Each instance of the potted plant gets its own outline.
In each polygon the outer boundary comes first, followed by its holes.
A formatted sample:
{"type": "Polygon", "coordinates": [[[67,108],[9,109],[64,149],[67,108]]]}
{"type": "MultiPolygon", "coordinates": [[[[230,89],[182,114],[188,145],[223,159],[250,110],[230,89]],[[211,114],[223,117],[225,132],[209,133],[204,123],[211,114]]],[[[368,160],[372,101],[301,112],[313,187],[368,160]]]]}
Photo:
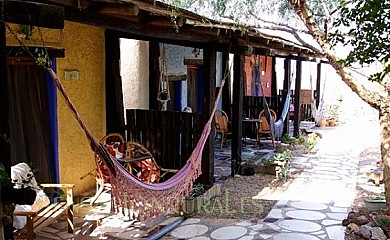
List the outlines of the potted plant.
{"type": "Polygon", "coordinates": [[[365,199],[364,198],[364,202],[366,206],[366,207],[369,212],[376,211],[386,210],[387,208],[385,198],[382,196],[374,196],[376,197],[372,197],[365,199]]]}
{"type": "Polygon", "coordinates": [[[283,175],[283,179],[286,179],[290,169],[289,163],[292,157],[292,152],[288,149],[280,153],[276,153],[272,158],[266,159],[262,159],[262,164],[260,167],[259,172],[260,172],[273,175],[280,177],[283,175]]]}

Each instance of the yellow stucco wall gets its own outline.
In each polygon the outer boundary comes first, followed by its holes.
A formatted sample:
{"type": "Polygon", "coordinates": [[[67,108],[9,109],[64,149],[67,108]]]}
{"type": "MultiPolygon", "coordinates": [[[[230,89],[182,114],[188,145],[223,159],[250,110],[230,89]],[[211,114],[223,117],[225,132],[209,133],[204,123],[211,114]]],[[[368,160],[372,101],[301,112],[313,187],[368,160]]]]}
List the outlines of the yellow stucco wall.
{"type": "MultiPolygon", "coordinates": [[[[58,59],[57,64],[57,73],[63,79],[65,69],[72,69],[79,70],[80,74],[80,79],[75,81],[63,81],[64,87],[75,106],[87,125],[95,136],[99,138],[103,136],[105,131],[105,60],[104,29],[67,21],[65,24],[63,44],[65,48],[65,58],[58,59]]],[[[80,177],[95,167],[94,155],[84,134],[62,98],[58,96],[58,116],[60,181],[63,183],[72,183],[76,184],[75,191],[76,195],[94,187],[95,181],[91,176],[80,181],[80,177]]]]}
{"type": "MultiPolygon", "coordinates": [[[[105,58],[104,29],[92,26],[67,21],[63,30],[59,30],[41,29],[45,47],[61,48],[65,48],[65,58],[57,58],[57,73],[61,80],[67,93],[87,125],[95,136],[101,138],[105,133],[105,58]],[[64,80],[64,69],[78,70],[80,74],[80,80],[68,81],[64,80]]],[[[95,183],[95,179],[90,176],[80,180],[80,176],[85,174],[94,169],[95,165],[94,160],[94,155],[86,138],[83,132],[68,108],[60,94],[58,92],[58,123],[59,145],[59,157],[60,183],[71,183],[75,184],[74,194],[77,195],[94,187],[95,183]]],[[[41,38],[36,27],[30,40],[22,40],[27,46],[42,46],[41,38]]],[[[20,46],[9,29],[7,32],[7,46],[20,46]]],[[[11,31],[17,34],[20,25],[14,24],[9,24],[11,31]]]]}

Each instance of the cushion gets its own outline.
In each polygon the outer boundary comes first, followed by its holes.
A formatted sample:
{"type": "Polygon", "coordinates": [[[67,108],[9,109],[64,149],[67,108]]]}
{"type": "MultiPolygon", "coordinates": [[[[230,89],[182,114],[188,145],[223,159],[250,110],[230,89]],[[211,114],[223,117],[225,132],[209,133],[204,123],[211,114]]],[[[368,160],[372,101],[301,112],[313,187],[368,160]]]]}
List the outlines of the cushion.
{"type": "MultiPolygon", "coordinates": [[[[37,195],[33,205],[15,205],[15,211],[26,212],[34,211],[38,211],[43,208],[50,204],[50,200],[41,188],[39,187],[31,169],[26,163],[20,163],[11,167],[11,178],[14,183],[14,187],[19,189],[24,187],[30,187],[36,191],[37,195]]],[[[27,221],[25,216],[15,216],[14,218],[13,225],[15,228],[20,229],[25,226],[27,221]]]]}

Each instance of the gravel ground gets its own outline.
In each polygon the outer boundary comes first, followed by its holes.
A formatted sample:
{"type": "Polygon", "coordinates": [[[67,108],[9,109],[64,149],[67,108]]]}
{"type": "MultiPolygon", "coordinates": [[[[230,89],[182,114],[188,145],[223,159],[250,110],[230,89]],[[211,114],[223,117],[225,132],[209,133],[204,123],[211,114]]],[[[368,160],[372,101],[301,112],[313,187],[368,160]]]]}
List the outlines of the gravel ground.
{"type": "Polygon", "coordinates": [[[263,174],[256,174],[252,176],[239,176],[237,175],[226,180],[222,187],[222,195],[210,200],[209,204],[207,204],[197,213],[192,215],[191,217],[202,218],[213,218],[240,219],[265,218],[268,214],[276,202],[277,201],[251,199],[258,194],[263,188],[276,185],[280,182],[275,177],[275,176],[263,174]]]}
{"type": "MultiPolygon", "coordinates": [[[[252,176],[243,176],[237,175],[234,177],[228,177],[225,181],[221,188],[222,192],[221,196],[211,199],[210,202],[196,213],[189,217],[219,219],[255,219],[253,218],[261,219],[266,217],[277,201],[271,200],[251,199],[264,189],[268,187],[273,188],[282,186],[286,186],[293,181],[293,179],[301,173],[303,169],[302,166],[294,164],[290,172],[290,176],[288,182],[284,183],[273,175],[261,174],[256,174],[252,176]]],[[[295,146],[293,149],[293,156],[300,156],[305,153],[303,147],[295,146]]]]}

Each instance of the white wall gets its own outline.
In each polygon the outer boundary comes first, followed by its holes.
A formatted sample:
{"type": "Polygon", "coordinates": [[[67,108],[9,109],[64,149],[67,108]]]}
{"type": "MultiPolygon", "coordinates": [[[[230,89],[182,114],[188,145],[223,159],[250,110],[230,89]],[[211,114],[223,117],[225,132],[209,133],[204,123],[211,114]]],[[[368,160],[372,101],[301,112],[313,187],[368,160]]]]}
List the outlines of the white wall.
{"type": "Polygon", "coordinates": [[[120,73],[122,78],[123,98],[124,108],[127,109],[131,108],[140,109],[149,109],[149,43],[142,41],[127,39],[120,39],[120,49],[121,51],[120,56],[121,60],[120,67],[120,73]]]}

